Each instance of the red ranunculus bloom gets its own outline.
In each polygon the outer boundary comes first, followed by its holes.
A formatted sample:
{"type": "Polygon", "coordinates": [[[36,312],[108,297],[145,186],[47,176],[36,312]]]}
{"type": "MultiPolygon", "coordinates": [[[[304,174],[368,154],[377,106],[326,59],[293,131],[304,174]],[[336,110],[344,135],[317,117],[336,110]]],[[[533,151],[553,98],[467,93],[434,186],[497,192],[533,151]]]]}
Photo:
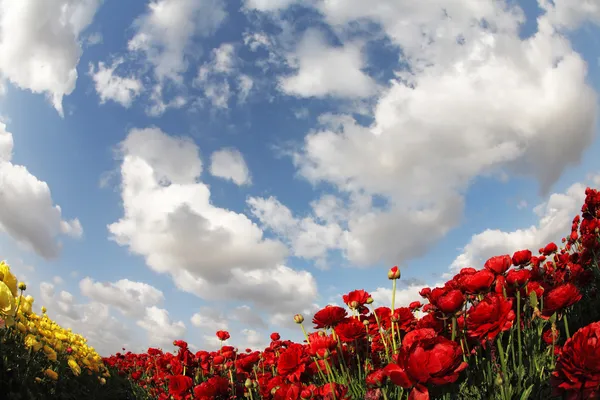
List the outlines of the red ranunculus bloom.
{"type": "Polygon", "coordinates": [[[554,243],[552,242],[548,244],[543,248],[542,253],[547,256],[551,254],[556,252],[558,249],[557,245],[554,243]]]}
{"type": "Polygon", "coordinates": [[[443,337],[439,336],[432,329],[418,329],[407,334],[402,344],[402,350],[400,354],[394,356],[395,363],[390,364],[384,368],[385,373],[394,384],[406,388],[413,388],[409,398],[414,399],[429,399],[429,392],[425,385],[430,384],[441,385],[455,382],[458,378],[460,372],[467,368],[467,363],[463,362],[461,347],[455,342],[443,337]]]}
{"type": "Polygon", "coordinates": [[[393,316],[397,320],[396,327],[402,331],[408,331],[412,326],[416,319],[413,313],[410,308],[406,307],[401,307],[394,310],[393,316]]]}
{"type": "Polygon", "coordinates": [[[229,332],[220,330],[216,332],[216,336],[220,339],[218,340],[224,341],[230,338],[230,336],[229,332]]]}
{"type": "Polygon", "coordinates": [[[461,288],[467,293],[477,293],[489,290],[496,276],[490,271],[484,269],[484,270],[477,271],[471,274],[467,274],[463,275],[459,278],[459,283],[461,288]]]}
{"type": "Polygon", "coordinates": [[[552,385],[557,395],[562,395],[569,400],[590,399],[595,399],[600,398],[600,322],[596,322],[578,330],[571,338],[567,340],[563,347],[557,362],[556,368],[552,378],[552,385]]]}
{"type": "Polygon", "coordinates": [[[307,360],[303,352],[303,346],[294,343],[284,351],[281,354],[277,363],[277,373],[285,377],[286,375],[291,382],[298,382],[300,379],[300,375],[306,370],[305,361],[307,360]]]}
{"type": "Polygon", "coordinates": [[[174,375],[169,378],[169,393],[176,399],[183,399],[190,390],[192,388],[193,382],[192,378],[182,375],[174,375]]]}
{"type": "Polygon", "coordinates": [[[515,314],[512,309],[512,300],[504,299],[502,295],[490,293],[480,302],[469,309],[466,320],[467,332],[470,337],[479,339],[485,345],[485,340],[494,340],[500,332],[510,329],[515,318],[515,314]]]}
{"type": "Polygon", "coordinates": [[[383,369],[379,369],[367,375],[366,380],[367,387],[371,388],[376,387],[381,387],[387,378],[384,370],[383,369]]]}
{"type": "Polygon", "coordinates": [[[272,341],[276,341],[280,340],[280,336],[279,333],[275,332],[273,332],[270,336],[270,337],[272,341]]]}
{"type": "Polygon", "coordinates": [[[506,281],[509,285],[514,286],[523,286],[531,277],[531,272],[526,269],[515,270],[513,269],[508,272],[506,276],[506,281]]]}
{"type": "Polygon", "coordinates": [[[532,256],[532,252],[529,250],[522,250],[518,251],[513,254],[512,261],[513,265],[518,266],[528,265],[531,260],[532,256]]]}
{"type": "Polygon", "coordinates": [[[366,304],[367,300],[370,296],[368,293],[361,289],[362,290],[356,290],[352,291],[346,295],[342,296],[345,304],[351,308],[355,309],[366,304]]]}
{"type": "Polygon", "coordinates": [[[341,341],[346,342],[352,342],[356,340],[364,338],[366,335],[366,330],[364,324],[358,320],[354,318],[350,318],[338,324],[335,328],[335,332],[339,337],[341,341]]]}
{"type": "Polygon", "coordinates": [[[315,325],[314,329],[328,328],[335,327],[339,323],[345,319],[347,315],[347,311],[343,308],[338,306],[333,306],[329,305],[317,312],[314,316],[312,321],[315,325]]]}
{"type": "Polygon", "coordinates": [[[444,313],[448,314],[452,314],[461,309],[465,301],[465,297],[461,291],[456,289],[450,290],[445,289],[447,288],[436,288],[431,292],[430,302],[440,310],[444,313]]]}
{"type": "Polygon", "coordinates": [[[485,269],[486,269],[498,275],[502,274],[508,270],[512,264],[512,258],[508,255],[504,255],[500,256],[496,256],[488,259],[484,265],[485,269]]]}
{"type": "Polygon", "coordinates": [[[555,287],[544,294],[544,305],[543,314],[546,316],[550,316],[555,312],[570,306],[578,302],[583,297],[575,285],[571,283],[566,283],[555,287]]]}
{"type": "Polygon", "coordinates": [[[217,398],[217,396],[227,394],[229,386],[229,382],[226,378],[219,376],[213,376],[206,381],[195,387],[193,391],[195,397],[201,400],[207,400],[217,398]]]}

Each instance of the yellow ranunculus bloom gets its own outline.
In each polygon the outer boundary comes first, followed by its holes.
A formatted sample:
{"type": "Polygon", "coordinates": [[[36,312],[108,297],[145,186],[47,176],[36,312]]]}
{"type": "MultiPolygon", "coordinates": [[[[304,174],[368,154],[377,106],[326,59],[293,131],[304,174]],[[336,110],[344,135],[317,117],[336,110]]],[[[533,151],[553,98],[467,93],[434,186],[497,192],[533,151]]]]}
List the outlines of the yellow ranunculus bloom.
{"type": "Polygon", "coordinates": [[[81,369],[77,363],[74,359],[70,358],[68,361],[68,364],[74,375],[79,376],[81,372],[81,369]]]}
{"type": "Polygon", "coordinates": [[[14,313],[15,307],[15,299],[9,287],[2,281],[0,281],[0,311],[6,315],[10,315],[14,313]]]}
{"type": "Polygon", "coordinates": [[[51,379],[55,381],[58,380],[58,376],[57,372],[54,371],[50,369],[46,369],[44,372],[45,375],[51,379]]]}
{"type": "Polygon", "coordinates": [[[17,280],[10,270],[10,267],[3,261],[1,262],[0,263],[0,272],[3,276],[2,280],[8,287],[12,293],[13,297],[17,296],[17,280]]]}

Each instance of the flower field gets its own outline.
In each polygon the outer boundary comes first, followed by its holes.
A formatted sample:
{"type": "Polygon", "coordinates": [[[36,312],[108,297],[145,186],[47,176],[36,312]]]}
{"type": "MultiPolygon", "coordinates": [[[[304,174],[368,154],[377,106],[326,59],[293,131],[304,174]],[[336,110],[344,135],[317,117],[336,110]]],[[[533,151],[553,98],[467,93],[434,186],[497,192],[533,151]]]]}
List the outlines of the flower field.
{"type": "MultiPolygon", "coordinates": [[[[562,246],[550,243],[536,252],[521,250],[511,255],[498,255],[487,260],[482,269],[464,268],[442,287],[421,289],[422,302],[413,302],[407,307],[397,307],[393,296],[390,306],[376,305],[365,290],[355,290],[342,297],[347,307],[327,306],[313,315],[311,328],[300,314],[292,316],[306,338],[304,343],[293,343],[272,332],[270,346],[262,351],[243,350],[226,345],[230,335],[225,331],[215,332],[222,344],[220,350],[192,352],[185,341],[174,341],[175,352],[151,348],[145,354],[119,353],[103,359],[79,336],[58,326],[44,312],[41,317],[31,311],[32,298],[23,296],[24,285],[18,284],[7,265],[0,265],[0,306],[4,327],[0,330],[2,363],[2,391],[6,386],[16,393],[20,386],[39,388],[37,393],[61,393],[60,385],[82,396],[73,398],[211,399],[262,399],[285,400],[316,399],[412,399],[589,399],[600,398],[600,298],[597,293],[600,282],[600,192],[588,188],[581,215],[576,216],[562,246]]],[[[401,271],[394,266],[388,272],[394,295],[401,271]]]]}

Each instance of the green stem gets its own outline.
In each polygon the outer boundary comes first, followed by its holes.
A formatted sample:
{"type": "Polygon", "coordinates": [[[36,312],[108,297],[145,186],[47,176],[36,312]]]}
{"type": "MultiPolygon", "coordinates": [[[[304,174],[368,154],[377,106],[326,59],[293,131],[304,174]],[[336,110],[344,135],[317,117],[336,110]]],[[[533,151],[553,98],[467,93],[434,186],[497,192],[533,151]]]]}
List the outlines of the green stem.
{"type": "MultiPolygon", "coordinates": [[[[396,287],[396,279],[394,279],[393,282],[392,298],[391,311],[391,316],[393,319],[395,309],[395,305],[396,287]]],[[[392,334],[393,354],[396,354],[396,348],[397,350],[396,344],[395,333],[394,324],[392,321],[392,334]]]]}
{"type": "Polygon", "coordinates": [[[570,339],[570,333],[569,329],[568,320],[566,313],[565,313],[563,317],[564,321],[565,331],[566,331],[567,339],[570,339]]]}
{"type": "Polygon", "coordinates": [[[518,346],[518,350],[519,366],[522,366],[522,345],[521,326],[520,322],[521,308],[520,295],[520,291],[517,291],[517,326],[518,346]]]}

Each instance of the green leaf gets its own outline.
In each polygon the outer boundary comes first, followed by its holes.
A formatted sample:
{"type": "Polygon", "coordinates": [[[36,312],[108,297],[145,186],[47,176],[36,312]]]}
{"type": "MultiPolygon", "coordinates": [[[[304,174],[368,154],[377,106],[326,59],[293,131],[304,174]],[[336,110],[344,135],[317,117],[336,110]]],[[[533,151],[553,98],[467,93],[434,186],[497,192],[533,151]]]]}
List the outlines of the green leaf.
{"type": "Polygon", "coordinates": [[[534,386],[534,384],[533,384],[527,388],[522,394],[520,398],[520,400],[526,400],[528,399],[530,395],[533,390],[534,386]]]}

